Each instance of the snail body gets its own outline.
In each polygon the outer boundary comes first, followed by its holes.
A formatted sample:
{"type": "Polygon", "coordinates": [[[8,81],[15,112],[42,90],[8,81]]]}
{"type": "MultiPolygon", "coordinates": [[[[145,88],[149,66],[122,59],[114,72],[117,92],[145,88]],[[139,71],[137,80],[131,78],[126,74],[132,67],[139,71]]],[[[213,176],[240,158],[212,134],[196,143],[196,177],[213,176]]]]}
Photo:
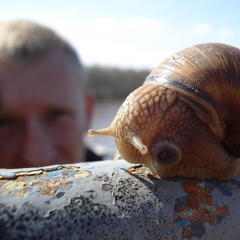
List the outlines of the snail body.
{"type": "Polygon", "coordinates": [[[126,99],[109,127],[101,130],[88,130],[89,136],[98,135],[110,135],[114,137],[117,148],[115,159],[121,156],[130,163],[138,163],[145,164],[152,172],[154,176],[169,177],[184,177],[202,179],[208,179],[227,180],[232,178],[239,172],[240,164],[240,49],[228,45],[216,43],[194,45],[170,56],[149,74],[142,86],[131,93],[126,99]]]}

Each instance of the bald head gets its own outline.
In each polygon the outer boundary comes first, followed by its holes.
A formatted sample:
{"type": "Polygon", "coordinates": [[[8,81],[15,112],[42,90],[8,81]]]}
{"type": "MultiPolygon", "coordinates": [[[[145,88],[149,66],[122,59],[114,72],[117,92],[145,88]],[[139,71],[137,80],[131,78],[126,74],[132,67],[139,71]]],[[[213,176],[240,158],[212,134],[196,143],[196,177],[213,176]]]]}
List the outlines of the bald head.
{"type": "Polygon", "coordinates": [[[50,29],[32,22],[17,21],[13,22],[0,22],[0,59],[5,62],[24,63],[46,54],[53,52],[58,51],[65,53],[73,59],[77,64],[81,65],[77,54],[70,44],[62,37],[50,29]]]}

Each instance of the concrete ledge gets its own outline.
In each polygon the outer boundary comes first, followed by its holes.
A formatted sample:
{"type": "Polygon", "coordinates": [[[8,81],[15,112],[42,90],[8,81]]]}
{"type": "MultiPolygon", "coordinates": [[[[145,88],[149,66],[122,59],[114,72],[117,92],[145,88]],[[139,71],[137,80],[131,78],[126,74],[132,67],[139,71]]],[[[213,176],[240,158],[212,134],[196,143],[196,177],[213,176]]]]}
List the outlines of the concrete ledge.
{"type": "Polygon", "coordinates": [[[224,239],[240,239],[240,206],[239,202],[240,196],[240,175],[230,181],[225,182],[211,181],[202,181],[186,179],[153,179],[146,168],[136,165],[132,165],[122,160],[116,162],[107,161],[57,166],[51,166],[43,168],[30,169],[0,170],[0,239],[125,239],[224,239]]]}

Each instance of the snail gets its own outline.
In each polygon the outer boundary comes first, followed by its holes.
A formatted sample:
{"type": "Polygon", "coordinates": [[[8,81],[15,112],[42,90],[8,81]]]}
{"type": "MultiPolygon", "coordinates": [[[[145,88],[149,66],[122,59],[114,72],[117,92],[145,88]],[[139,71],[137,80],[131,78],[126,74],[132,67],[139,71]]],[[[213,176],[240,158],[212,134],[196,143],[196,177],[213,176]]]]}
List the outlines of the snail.
{"type": "Polygon", "coordinates": [[[149,74],[142,86],[133,91],[122,104],[110,126],[104,129],[87,131],[89,136],[98,135],[109,135],[114,137],[117,148],[116,159],[121,156],[127,161],[134,164],[139,163],[146,165],[155,177],[177,177],[194,178],[202,180],[213,179],[222,181],[231,179],[239,172],[240,164],[240,48],[218,43],[207,43],[189,47],[172,55],[166,59],[149,74]]]}

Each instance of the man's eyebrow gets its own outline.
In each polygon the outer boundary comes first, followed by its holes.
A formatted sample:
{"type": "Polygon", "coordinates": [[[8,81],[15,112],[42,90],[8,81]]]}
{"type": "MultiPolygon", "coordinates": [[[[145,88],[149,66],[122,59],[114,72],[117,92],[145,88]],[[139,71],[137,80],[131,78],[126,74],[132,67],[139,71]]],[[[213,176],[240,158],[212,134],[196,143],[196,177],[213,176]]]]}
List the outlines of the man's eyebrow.
{"type": "Polygon", "coordinates": [[[13,119],[11,120],[16,119],[18,118],[18,115],[7,111],[0,111],[0,120],[6,119],[10,119],[8,120],[13,119]]]}
{"type": "Polygon", "coordinates": [[[10,111],[0,109],[0,117],[3,116],[14,116],[15,114],[10,111]]]}
{"type": "Polygon", "coordinates": [[[10,116],[17,117],[18,115],[18,111],[17,113],[16,109],[6,108],[2,106],[2,108],[0,105],[0,117],[3,116],[10,116]]]}
{"type": "Polygon", "coordinates": [[[47,107],[46,107],[43,112],[43,114],[49,114],[50,112],[50,115],[52,111],[60,111],[65,112],[72,115],[75,115],[75,110],[72,106],[66,105],[68,106],[58,105],[51,105],[47,107]]]}
{"type": "Polygon", "coordinates": [[[57,104],[51,104],[47,105],[44,109],[45,111],[54,110],[59,110],[57,109],[62,110],[69,110],[73,109],[71,105],[67,105],[59,104],[61,105],[57,104]]]}

